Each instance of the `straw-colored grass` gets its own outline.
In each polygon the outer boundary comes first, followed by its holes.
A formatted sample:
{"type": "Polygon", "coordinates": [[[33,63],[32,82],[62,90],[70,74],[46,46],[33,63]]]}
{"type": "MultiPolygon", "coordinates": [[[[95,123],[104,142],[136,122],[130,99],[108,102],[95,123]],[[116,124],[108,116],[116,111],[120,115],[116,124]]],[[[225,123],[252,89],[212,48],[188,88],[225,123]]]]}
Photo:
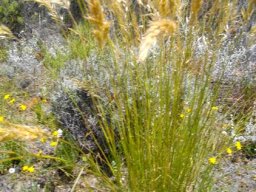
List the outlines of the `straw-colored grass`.
{"type": "Polygon", "coordinates": [[[56,9],[56,5],[60,7],[64,8],[68,10],[70,5],[70,1],[66,0],[30,0],[36,2],[41,6],[44,6],[49,12],[50,13],[52,18],[58,23],[61,23],[61,20],[56,9]]]}
{"type": "Polygon", "coordinates": [[[11,123],[5,120],[6,121],[1,122],[0,125],[0,142],[11,141],[9,140],[25,141],[29,141],[40,140],[40,139],[48,136],[46,131],[41,128],[33,126],[31,126],[16,124],[11,123]]]}
{"type": "Polygon", "coordinates": [[[163,39],[169,37],[175,32],[177,27],[175,22],[170,20],[162,19],[163,20],[158,20],[151,23],[149,28],[143,38],[140,46],[139,57],[139,61],[144,61],[148,55],[148,51],[149,52],[151,47],[153,46],[157,43],[157,39],[163,39]]]}
{"type": "Polygon", "coordinates": [[[4,25],[0,25],[0,39],[9,38],[15,38],[10,29],[4,25]]]}
{"type": "Polygon", "coordinates": [[[90,1],[89,2],[89,14],[87,18],[93,25],[94,27],[93,33],[99,44],[101,48],[102,48],[107,41],[108,39],[108,35],[110,27],[110,23],[106,20],[99,0],[92,0],[90,1]]]}

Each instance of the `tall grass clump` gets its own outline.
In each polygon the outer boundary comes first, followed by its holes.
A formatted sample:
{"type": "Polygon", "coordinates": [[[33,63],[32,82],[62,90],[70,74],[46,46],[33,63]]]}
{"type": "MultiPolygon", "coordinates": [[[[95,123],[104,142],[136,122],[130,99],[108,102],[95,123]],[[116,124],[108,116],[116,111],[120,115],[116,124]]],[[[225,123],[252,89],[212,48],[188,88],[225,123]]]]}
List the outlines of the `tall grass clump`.
{"type": "MultiPolygon", "coordinates": [[[[113,177],[109,178],[94,165],[94,173],[102,178],[106,185],[112,191],[178,191],[210,191],[212,183],[211,171],[215,162],[208,162],[209,158],[214,157],[218,163],[218,153],[222,150],[221,146],[226,142],[220,133],[223,131],[217,104],[219,85],[225,67],[217,66],[218,70],[216,73],[216,63],[222,47],[227,40],[225,36],[227,27],[235,22],[236,2],[220,1],[214,1],[209,5],[204,1],[179,1],[175,0],[167,1],[139,1],[113,1],[113,5],[108,0],[90,0],[87,6],[87,13],[84,18],[90,34],[86,37],[78,33],[80,24],[72,30],[82,41],[95,46],[85,48],[88,53],[79,58],[84,59],[87,67],[91,65],[89,72],[84,71],[84,80],[80,83],[91,95],[97,109],[98,122],[105,136],[110,155],[106,155],[102,149],[102,159],[112,172],[113,177]],[[98,42],[98,48],[94,45],[98,42]]],[[[72,51],[77,50],[73,45],[72,51]]]]}

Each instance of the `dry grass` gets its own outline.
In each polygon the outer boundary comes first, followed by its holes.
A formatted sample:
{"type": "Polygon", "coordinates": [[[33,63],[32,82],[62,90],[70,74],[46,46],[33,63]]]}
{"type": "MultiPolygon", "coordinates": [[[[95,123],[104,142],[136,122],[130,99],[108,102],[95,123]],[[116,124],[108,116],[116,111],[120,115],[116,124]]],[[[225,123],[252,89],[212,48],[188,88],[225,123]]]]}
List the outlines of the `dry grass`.
{"type": "Polygon", "coordinates": [[[155,21],[151,23],[149,28],[143,38],[140,46],[139,57],[139,61],[144,61],[148,55],[149,52],[152,46],[156,44],[158,38],[164,38],[169,37],[175,32],[177,27],[175,22],[171,20],[163,19],[161,20],[155,21]]]}
{"type": "Polygon", "coordinates": [[[90,0],[89,3],[89,14],[87,18],[93,25],[94,27],[93,33],[99,44],[101,48],[104,46],[108,39],[108,35],[110,27],[110,23],[105,19],[105,16],[102,9],[101,4],[99,0],[90,0]]]}
{"type": "Polygon", "coordinates": [[[178,15],[180,14],[181,2],[182,1],[176,0],[162,0],[158,1],[154,1],[155,6],[158,7],[159,12],[161,16],[161,17],[166,18],[164,17],[169,17],[173,19],[178,15]]]}
{"type": "Polygon", "coordinates": [[[12,38],[10,39],[15,38],[10,29],[4,25],[0,25],[0,39],[10,38],[12,38]]]}
{"type": "Polygon", "coordinates": [[[47,136],[47,133],[42,128],[31,126],[22,125],[18,124],[14,124],[7,121],[3,121],[5,122],[1,122],[0,127],[0,142],[2,142],[12,140],[26,141],[30,141],[42,138],[47,136]]]}
{"type": "Polygon", "coordinates": [[[68,10],[70,5],[70,1],[68,0],[34,0],[32,1],[36,2],[40,5],[46,7],[49,12],[50,13],[52,18],[58,23],[60,23],[61,20],[56,9],[56,5],[66,9],[68,10]]]}
{"type": "Polygon", "coordinates": [[[191,20],[193,21],[197,20],[198,13],[200,9],[202,4],[202,0],[192,0],[191,5],[191,20]]]}
{"type": "MultiPolygon", "coordinates": [[[[88,13],[85,18],[91,25],[92,33],[100,48],[107,48],[106,53],[94,47],[89,49],[95,50],[96,56],[102,56],[94,64],[107,70],[110,80],[112,90],[107,90],[105,95],[110,95],[114,104],[112,108],[106,105],[100,97],[95,98],[99,113],[101,128],[107,138],[113,162],[106,160],[116,179],[114,183],[97,169],[95,175],[105,178],[107,185],[115,191],[175,191],[209,191],[211,183],[210,173],[213,165],[207,165],[207,158],[219,153],[218,145],[223,142],[218,129],[218,112],[212,109],[218,96],[218,87],[210,89],[212,80],[211,68],[214,63],[220,49],[222,41],[220,37],[225,31],[225,27],[232,23],[233,15],[238,14],[232,12],[235,7],[224,1],[216,1],[198,21],[198,16],[202,8],[202,0],[191,0],[189,4],[182,4],[186,1],[172,0],[144,0],[138,1],[139,9],[133,8],[130,0],[88,0],[88,13]],[[211,47],[198,55],[197,51],[197,45],[194,44],[201,36],[205,38],[205,43],[211,47]],[[120,146],[121,154],[117,149],[116,142],[112,129],[118,129],[121,138],[120,146]],[[160,54],[147,60],[151,50],[158,43],[160,54]],[[114,25],[107,18],[104,11],[105,5],[107,11],[111,13],[114,25]],[[114,53],[119,49],[127,60],[114,53]],[[144,8],[150,7],[151,13],[140,11],[144,8]],[[123,171],[124,165],[127,170],[124,175],[123,171]],[[111,27],[113,34],[109,35],[111,27]],[[133,50],[139,48],[139,53],[133,50]],[[126,183],[121,183],[124,177],[126,183]],[[113,62],[118,65],[113,67],[113,62]],[[143,66],[139,62],[145,62],[143,66]],[[194,75],[190,75],[191,71],[194,75]]],[[[48,135],[40,128],[3,122],[0,126],[0,141],[13,140],[27,141],[36,139],[48,135]]],[[[98,74],[93,75],[86,71],[84,75],[94,76],[91,82],[77,82],[78,87],[86,87],[91,95],[98,87],[97,83],[98,74]]],[[[51,4],[54,3],[62,6],[61,1],[34,0],[48,8],[54,19],[59,17],[51,4]]],[[[79,27],[71,30],[79,36],[79,40],[89,44],[91,39],[79,27]]],[[[247,22],[253,12],[251,7],[255,6],[255,0],[251,0],[248,9],[241,13],[247,22]]],[[[4,29],[3,34],[9,34],[4,29]]],[[[101,87],[103,91],[109,88],[101,87]]],[[[79,51],[83,45],[79,44],[79,51]]],[[[84,62],[88,59],[85,55],[84,62]]]]}

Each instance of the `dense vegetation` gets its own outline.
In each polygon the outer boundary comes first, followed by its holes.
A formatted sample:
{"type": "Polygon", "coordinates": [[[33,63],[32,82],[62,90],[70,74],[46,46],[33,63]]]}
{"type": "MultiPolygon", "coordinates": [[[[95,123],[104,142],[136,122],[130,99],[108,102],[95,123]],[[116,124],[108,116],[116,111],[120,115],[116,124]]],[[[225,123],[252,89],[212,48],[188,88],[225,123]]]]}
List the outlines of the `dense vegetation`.
{"type": "Polygon", "coordinates": [[[0,3],[0,20],[1,24],[4,24],[10,28],[13,32],[17,33],[24,24],[24,20],[21,14],[22,7],[23,5],[22,1],[16,0],[2,0],[0,3]]]}
{"type": "MultiPolygon", "coordinates": [[[[70,61],[77,60],[83,63],[78,67],[79,75],[74,75],[71,80],[76,89],[63,87],[61,96],[49,102],[49,98],[37,97],[32,98],[29,94],[19,89],[10,81],[0,85],[0,129],[1,153],[0,168],[3,173],[14,165],[21,168],[22,173],[31,174],[37,171],[43,173],[51,169],[57,169],[68,176],[76,178],[72,190],[75,190],[76,185],[84,170],[93,175],[100,181],[102,189],[106,191],[178,191],[211,191],[213,184],[212,169],[224,158],[242,150],[244,145],[233,139],[245,126],[250,118],[253,106],[247,105],[246,113],[235,114],[235,120],[227,120],[234,108],[222,101],[228,91],[222,92],[222,86],[229,63],[222,56],[224,51],[232,52],[240,38],[239,30],[244,30],[253,35],[253,25],[248,29],[237,27],[238,16],[249,25],[256,6],[254,1],[249,1],[240,9],[235,1],[203,1],[197,0],[185,1],[150,1],[146,4],[142,1],[128,1],[90,0],[85,4],[79,0],[82,18],[74,19],[66,1],[60,4],[69,14],[73,28],[64,33],[68,51],[64,52],[59,49],[53,56],[42,44],[39,55],[47,72],[48,94],[50,98],[54,85],[60,83],[64,68],[75,68],[70,61]],[[53,109],[51,113],[46,113],[43,108],[50,105],[53,109]],[[49,167],[35,167],[44,161],[49,167]],[[76,167],[80,167],[80,173],[72,174],[76,167]],[[28,143],[32,140],[37,144],[32,147],[28,143]],[[48,130],[44,130],[39,126],[46,126],[48,130]],[[24,126],[28,122],[34,126],[24,126]],[[220,63],[220,58],[225,60],[220,63]]],[[[12,24],[8,23],[11,17],[11,23],[22,22],[15,3],[4,0],[0,7],[7,6],[10,14],[5,14],[6,24],[12,29],[12,24]]],[[[59,24],[63,23],[57,12],[51,5],[49,1],[35,0],[46,7],[53,18],[59,24]]],[[[251,94],[244,102],[255,101],[255,96],[251,94]]],[[[246,149],[247,153],[253,153],[251,147],[246,149]]],[[[5,12],[0,8],[0,19],[5,12]]]]}

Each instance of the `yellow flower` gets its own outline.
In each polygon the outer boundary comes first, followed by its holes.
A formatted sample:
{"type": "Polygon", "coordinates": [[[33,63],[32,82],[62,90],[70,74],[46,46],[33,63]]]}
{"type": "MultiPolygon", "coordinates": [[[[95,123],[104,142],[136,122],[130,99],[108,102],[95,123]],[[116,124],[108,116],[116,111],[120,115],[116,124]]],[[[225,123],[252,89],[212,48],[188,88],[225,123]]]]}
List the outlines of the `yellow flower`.
{"type": "Polygon", "coordinates": [[[217,164],[217,160],[216,157],[212,157],[208,159],[209,163],[214,165],[217,164]]]}
{"type": "Polygon", "coordinates": [[[52,134],[53,136],[58,138],[62,137],[63,133],[64,132],[60,129],[59,129],[56,131],[52,132],[52,134]]]}
{"type": "Polygon", "coordinates": [[[25,111],[27,108],[27,106],[23,104],[22,103],[19,107],[19,108],[21,111],[25,111]]]}
{"type": "Polygon", "coordinates": [[[180,118],[184,118],[186,116],[184,114],[180,114],[180,118]]]}
{"type": "Polygon", "coordinates": [[[22,167],[22,171],[26,172],[25,171],[32,173],[36,170],[35,169],[33,166],[30,166],[30,167],[26,165],[22,167]]]}
{"type": "Polygon", "coordinates": [[[47,100],[46,99],[42,99],[43,104],[44,103],[47,103],[47,100]]]}
{"type": "Polygon", "coordinates": [[[50,143],[50,146],[53,147],[57,146],[58,142],[54,142],[54,141],[50,143]]]}
{"type": "Polygon", "coordinates": [[[7,94],[5,95],[4,96],[4,100],[7,100],[11,97],[9,96],[11,95],[7,94]]]}
{"type": "Polygon", "coordinates": [[[235,145],[237,149],[237,150],[241,150],[242,148],[242,146],[240,142],[238,140],[235,144],[235,145]]]}
{"type": "Polygon", "coordinates": [[[227,148],[226,151],[228,155],[232,155],[232,149],[231,148],[227,148]]]}
{"type": "Polygon", "coordinates": [[[4,121],[4,117],[2,116],[0,116],[0,122],[3,122],[4,121]]]}
{"type": "Polygon", "coordinates": [[[213,106],[211,109],[215,111],[219,110],[218,109],[218,107],[217,106],[213,106]]]}
{"type": "Polygon", "coordinates": [[[55,131],[51,134],[56,137],[58,136],[58,131],[55,131]]]}
{"type": "Polygon", "coordinates": [[[188,107],[186,110],[187,113],[190,113],[191,111],[190,107],[189,109],[188,107]]]}
{"type": "Polygon", "coordinates": [[[11,104],[15,104],[14,103],[16,100],[14,98],[12,99],[7,103],[11,104]]]}
{"type": "Polygon", "coordinates": [[[27,171],[31,173],[32,173],[36,170],[35,169],[32,165],[31,167],[28,167],[27,171]]]}
{"type": "Polygon", "coordinates": [[[37,154],[34,154],[39,157],[42,156],[43,151],[41,150],[39,150],[37,154]]]}
{"type": "Polygon", "coordinates": [[[39,140],[43,143],[46,143],[46,138],[42,138],[39,140]]]}
{"type": "Polygon", "coordinates": [[[24,171],[27,171],[29,168],[30,167],[26,165],[22,167],[23,172],[24,171]]]}

